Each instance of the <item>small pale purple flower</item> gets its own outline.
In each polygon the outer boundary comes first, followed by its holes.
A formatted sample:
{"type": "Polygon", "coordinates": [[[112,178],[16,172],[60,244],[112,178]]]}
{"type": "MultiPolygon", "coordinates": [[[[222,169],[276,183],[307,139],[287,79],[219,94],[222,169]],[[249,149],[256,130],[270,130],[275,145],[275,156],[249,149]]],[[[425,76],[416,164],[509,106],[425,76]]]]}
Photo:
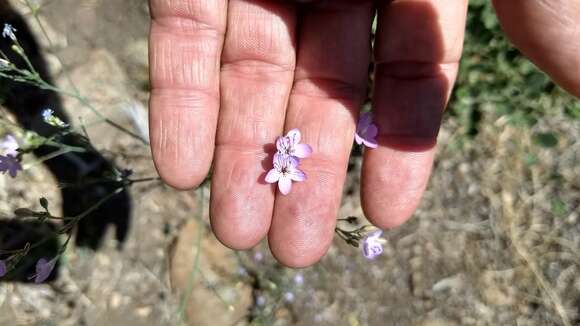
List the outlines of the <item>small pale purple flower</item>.
{"type": "Polygon", "coordinates": [[[274,168],[269,171],[264,180],[269,183],[273,183],[278,182],[278,188],[283,195],[290,193],[292,186],[292,181],[298,182],[305,181],[306,177],[305,173],[298,169],[299,160],[293,156],[288,156],[278,153],[274,154],[274,168]]]}
{"type": "Polygon", "coordinates": [[[262,262],[264,260],[264,256],[262,252],[260,251],[256,251],[253,256],[253,260],[258,263],[262,262]]]}
{"type": "Polygon", "coordinates": [[[372,112],[365,112],[361,114],[358,122],[356,131],[355,135],[355,139],[356,143],[360,145],[364,145],[370,148],[377,148],[378,144],[376,140],[378,133],[378,129],[376,125],[372,123],[372,112]]]}
{"type": "Polygon", "coordinates": [[[367,259],[372,260],[374,259],[383,253],[383,244],[384,240],[380,238],[383,232],[383,231],[380,230],[373,232],[365,237],[362,244],[362,248],[363,254],[367,259]]]}
{"type": "Polygon", "coordinates": [[[2,138],[0,138],[0,155],[11,155],[16,157],[18,155],[18,151],[17,151],[19,147],[18,143],[15,137],[14,137],[10,134],[8,134],[2,138]]]}
{"type": "Polygon", "coordinates": [[[300,273],[299,273],[294,276],[293,281],[296,286],[302,286],[304,283],[304,278],[302,274],[300,273]]]}
{"type": "Polygon", "coordinates": [[[44,122],[54,127],[65,128],[69,126],[68,124],[63,121],[58,117],[54,115],[54,111],[51,109],[47,108],[42,111],[42,115],[44,122]]]}
{"type": "Polygon", "coordinates": [[[265,305],[266,304],[266,300],[264,296],[260,295],[256,297],[255,301],[256,305],[261,307],[265,305]]]}
{"type": "Polygon", "coordinates": [[[289,292],[285,292],[283,296],[284,300],[285,301],[289,303],[293,302],[295,298],[295,295],[291,292],[287,291],[289,292]]]}
{"type": "Polygon", "coordinates": [[[7,266],[4,260],[0,260],[0,277],[2,277],[6,275],[7,273],[7,266]]]}
{"type": "Polygon", "coordinates": [[[10,38],[11,40],[16,41],[16,34],[15,36],[16,29],[10,24],[5,24],[2,33],[2,37],[6,38],[10,38]]]}
{"type": "Polygon", "coordinates": [[[248,276],[248,271],[243,267],[238,267],[237,271],[238,275],[244,277],[248,276]]]}
{"type": "Polygon", "coordinates": [[[38,284],[43,282],[47,279],[48,279],[54,268],[56,264],[58,257],[56,257],[49,261],[48,261],[44,258],[42,258],[37,261],[36,268],[36,274],[30,278],[34,278],[34,282],[38,284]]]}
{"type": "Polygon", "coordinates": [[[300,143],[301,137],[301,132],[297,129],[293,129],[288,132],[286,136],[279,137],[276,142],[276,146],[279,153],[285,155],[292,156],[300,159],[309,157],[312,153],[312,149],[310,145],[300,143]]]}
{"type": "Polygon", "coordinates": [[[0,173],[5,174],[3,173],[7,173],[13,178],[17,177],[18,172],[22,170],[22,166],[19,161],[18,158],[12,155],[5,155],[7,156],[0,155],[0,173]]]}

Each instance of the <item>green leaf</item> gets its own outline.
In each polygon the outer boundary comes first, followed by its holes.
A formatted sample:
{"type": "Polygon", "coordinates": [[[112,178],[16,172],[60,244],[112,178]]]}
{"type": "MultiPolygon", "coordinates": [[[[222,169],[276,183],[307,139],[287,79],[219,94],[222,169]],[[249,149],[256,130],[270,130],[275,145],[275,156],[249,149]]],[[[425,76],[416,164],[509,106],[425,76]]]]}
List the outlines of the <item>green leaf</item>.
{"type": "Polygon", "coordinates": [[[558,139],[556,135],[548,132],[549,133],[539,133],[535,135],[533,139],[536,144],[541,146],[545,148],[551,148],[556,147],[558,143],[558,139]]]}
{"type": "Polygon", "coordinates": [[[559,216],[565,216],[567,213],[567,209],[566,205],[561,199],[557,198],[556,198],[551,201],[551,210],[554,215],[559,216]]]}

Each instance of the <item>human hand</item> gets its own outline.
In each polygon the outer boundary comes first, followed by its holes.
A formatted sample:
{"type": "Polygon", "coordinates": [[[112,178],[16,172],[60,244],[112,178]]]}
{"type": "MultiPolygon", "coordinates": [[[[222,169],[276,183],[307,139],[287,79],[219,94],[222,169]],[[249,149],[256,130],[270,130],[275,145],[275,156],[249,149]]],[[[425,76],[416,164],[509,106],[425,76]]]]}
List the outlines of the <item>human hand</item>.
{"type": "MultiPolygon", "coordinates": [[[[157,168],[164,181],[177,188],[189,189],[199,185],[205,177],[213,160],[211,203],[211,223],[216,236],[228,247],[244,250],[255,245],[267,234],[272,253],[283,264],[294,267],[308,266],[321,258],[331,243],[359,110],[367,94],[368,70],[372,50],[375,67],[373,106],[375,121],[379,128],[379,148],[365,152],[361,188],[363,210],[370,221],[381,228],[392,228],[406,221],[418,205],[430,174],[441,117],[455,81],[461,54],[468,0],[407,0],[385,1],[324,0],[305,3],[277,0],[151,0],[152,25],[150,38],[151,92],[150,112],[152,151],[157,168]],[[267,148],[276,138],[292,128],[300,128],[305,142],[313,147],[313,155],[300,164],[309,180],[298,184],[288,196],[282,196],[262,180],[269,167],[267,148]],[[378,28],[373,50],[371,46],[371,27],[374,11],[378,9],[378,28]]],[[[580,18],[580,3],[562,0],[496,0],[495,4],[503,27],[517,46],[565,88],[576,95],[580,95],[580,39],[576,25],[580,18]]]]}

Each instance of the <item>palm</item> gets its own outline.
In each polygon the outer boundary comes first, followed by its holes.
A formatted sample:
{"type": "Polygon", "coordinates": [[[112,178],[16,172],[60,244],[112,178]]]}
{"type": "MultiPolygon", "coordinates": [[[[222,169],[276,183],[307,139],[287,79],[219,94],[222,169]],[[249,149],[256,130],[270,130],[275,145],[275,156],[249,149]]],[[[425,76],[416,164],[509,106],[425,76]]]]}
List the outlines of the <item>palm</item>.
{"type": "Polygon", "coordinates": [[[379,148],[365,152],[361,190],[363,207],[368,218],[379,227],[386,228],[401,224],[412,214],[428,181],[441,116],[456,77],[462,46],[467,0],[383,1],[378,6],[378,33],[372,50],[370,34],[375,1],[320,1],[305,5],[276,0],[150,0],[153,17],[150,54],[152,77],[151,116],[151,140],[156,165],[161,175],[169,184],[182,189],[194,188],[204,179],[213,160],[211,207],[212,226],[217,236],[224,244],[237,249],[251,248],[267,234],[273,254],[284,264],[297,267],[312,264],[324,254],[331,242],[359,109],[367,94],[368,67],[372,52],[376,66],[373,104],[379,131],[379,148]],[[262,180],[268,168],[268,148],[280,134],[292,128],[299,128],[315,153],[301,164],[309,181],[298,184],[288,196],[281,196],[262,180]]]}

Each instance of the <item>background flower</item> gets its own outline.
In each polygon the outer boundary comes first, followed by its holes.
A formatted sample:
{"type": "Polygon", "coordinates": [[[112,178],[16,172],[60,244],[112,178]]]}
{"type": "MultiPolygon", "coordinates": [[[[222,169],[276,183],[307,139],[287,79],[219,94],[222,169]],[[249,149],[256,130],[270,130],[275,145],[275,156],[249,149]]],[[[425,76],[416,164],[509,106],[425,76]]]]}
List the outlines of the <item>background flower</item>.
{"type": "Polygon", "coordinates": [[[378,134],[378,129],[376,125],[372,123],[372,112],[365,112],[361,114],[358,122],[356,131],[355,135],[355,139],[356,143],[360,145],[364,145],[370,148],[377,148],[378,146],[376,139],[376,137],[378,134]]]}

